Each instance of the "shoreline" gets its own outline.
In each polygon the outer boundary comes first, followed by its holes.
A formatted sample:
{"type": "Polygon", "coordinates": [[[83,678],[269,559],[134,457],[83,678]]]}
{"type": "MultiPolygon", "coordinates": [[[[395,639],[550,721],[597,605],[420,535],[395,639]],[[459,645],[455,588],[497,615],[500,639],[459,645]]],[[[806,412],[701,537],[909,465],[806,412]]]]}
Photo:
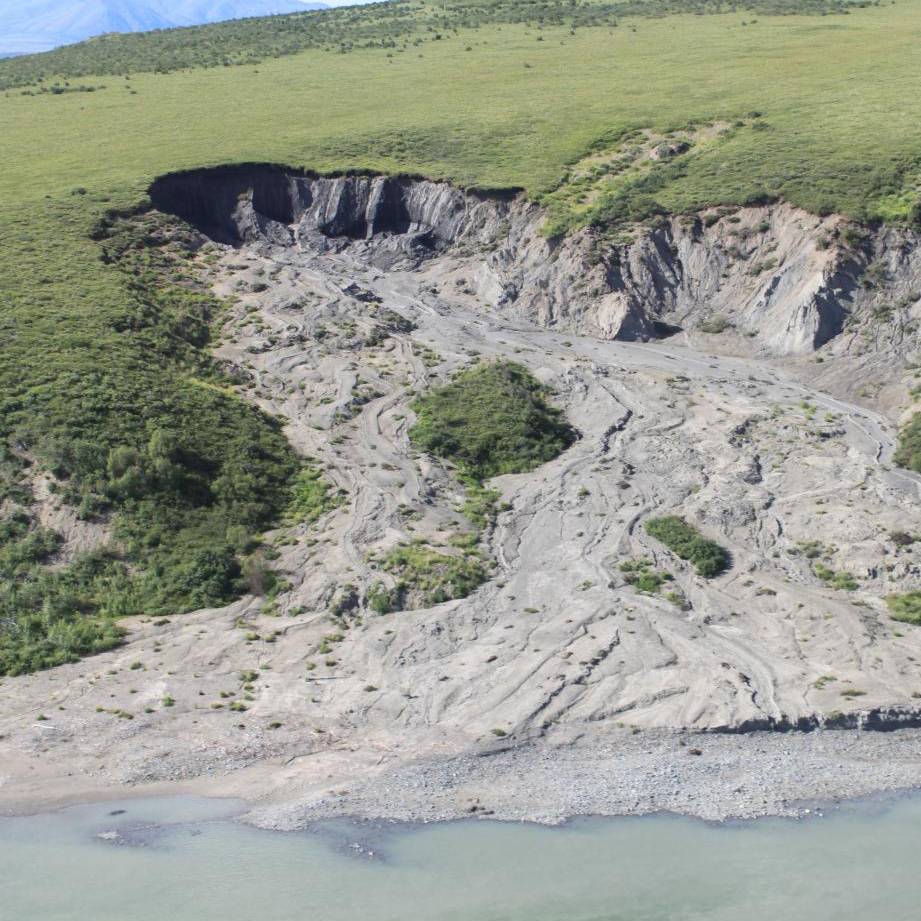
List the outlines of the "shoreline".
{"type": "Polygon", "coordinates": [[[333,795],[255,806],[245,818],[260,827],[291,829],[306,826],[313,821],[344,816],[384,820],[428,822],[478,816],[502,820],[557,825],[577,816],[639,816],[665,812],[719,822],[773,816],[795,817],[848,800],[891,793],[909,793],[921,787],[921,732],[912,729],[876,735],[844,730],[828,730],[802,735],[755,733],[741,737],[678,732],[612,733],[585,739],[577,732],[573,737],[445,758],[409,762],[333,795]]]}
{"type": "Polygon", "coordinates": [[[907,729],[882,733],[850,730],[821,730],[810,733],[756,733],[732,735],[670,731],[594,731],[591,737],[571,728],[546,738],[449,754],[430,754],[403,760],[395,757],[375,771],[361,770],[362,752],[340,763],[335,775],[291,770],[292,758],[273,764],[258,762],[236,771],[176,781],[164,780],[144,784],[81,782],[72,777],[8,778],[0,785],[0,817],[9,818],[48,813],[72,807],[125,800],[178,796],[231,800],[243,804],[232,818],[267,830],[296,831],[326,820],[423,824],[475,818],[556,826],[581,817],[638,817],[666,813],[719,823],[768,817],[800,818],[833,809],[841,804],[882,797],[909,796],[921,790],[921,730],[907,729]]]}

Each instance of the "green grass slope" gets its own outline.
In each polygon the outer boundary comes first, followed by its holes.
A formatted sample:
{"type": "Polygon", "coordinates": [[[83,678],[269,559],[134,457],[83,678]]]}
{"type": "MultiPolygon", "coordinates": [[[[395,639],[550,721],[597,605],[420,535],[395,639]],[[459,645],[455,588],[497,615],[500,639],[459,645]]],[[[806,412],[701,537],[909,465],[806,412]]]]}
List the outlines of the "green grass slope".
{"type": "Polygon", "coordinates": [[[243,558],[255,548],[256,536],[285,510],[299,464],[276,422],[227,392],[207,353],[209,323],[221,305],[195,287],[179,258],[152,247],[143,226],[118,230],[103,243],[90,238],[94,230],[76,205],[58,209],[48,203],[43,216],[60,226],[10,223],[0,231],[0,283],[0,510],[0,605],[0,675],[61,663],[118,641],[110,619],[127,614],[169,614],[229,601],[243,590],[243,558]],[[57,548],[55,536],[29,520],[29,478],[37,466],[51,472],[61,495],[82,519],[108,521],[115,535],[111,544],[63,571],[42,566],[57,548]]]}
{"type": "Polygon", "coordinates": [[[872,5],[864,0],[744,0],[730,4],[721,0],[508,0],[461,0],[433,3],[393,0],[387,3],[327,10],[320,16],[304,13],[290,16],[227,21],[217,24],[158,32],[155,36],[107,35],[13,63],[0,64],[0,90],[56,75],[123,74],[143,71],[163,73],[181,69],[258,63],[265,59],[316,49],[345,53],[356,50],[380,48],[405,50],[462,29],[472,31],[506,23],[525,23],[536,27],[565,26],[570,29],[598,26],[617,27],[619,17],[654,17],[677,13],[716,13],[732,10],[774,15],[839,13],[872,5]]]}
{"type": "Polygon", "coordinates": [[[651,193],[662,207],[676,210],[773,194],[813,210],[834,210],[860,217],[905,215],[918,194],[921,165],[913,124],[921,113],[921,1],[899,0],[896,5],[823,16],[680,15],[622,20],[616,28],[506,24],[459,31],[403,49],[373,48],[344,54],[314,50],[246,66],[123,76],[85,76],[70,85],[106,86],[91,93],[21,95],[37,88],[9,90],[0,100],[0,200],[8,204],[65,193],[78,186],[132,201],[151,177],[172,169],[226,161],[272,160],[327,170],[355,167],[413,171],[482,185],[523,187],[538,197],[552,190],[572,162],[634,127],[667,128],[743,119],[754,110],[762,113],[761,130],[738,130],[723,143],[703,147],[656,177],[651,193]]]}
{"type": "Polygon", "coordinates": [[[775,196],[816,211],[840,211],[858,218],[906,219],[921,195],[921,149],[915,128],[921,117],[921,0],[878,6],[802,0],[751,0],[731,13],[706,0],[651,0],[609,4],[475,0],[440,4],[408,2],[97,41],[0,66],[0,300],[0,672],[20,671],[65,660],[118,641],[110,619],[124,613],[174,611],[223,601],[237,593],[255,535],[284,513],[298,465],[276,424],[229,393],[207,357],[210,328],[220,308],[148,237],[99,239],[99,221],[111,210],[137,207],[153,177],[176,169],[228,162],[275,161],[327,171],[361,168],[419,173],[479,186],[520,187],[549,207],[556,228],[775,196]],[[29,518],[28,476],[36,466],[54,471],[66,496],[84,516],[106,516],[115,531],[111,548],[64,570],[47,570],[56,542],[29,518]],[[661,134],[693,123],[702,129],[701,142],[677,159],[615,177],[589,205],[571,168],[586,156],[619,149],[639,129],[661,134]]]}

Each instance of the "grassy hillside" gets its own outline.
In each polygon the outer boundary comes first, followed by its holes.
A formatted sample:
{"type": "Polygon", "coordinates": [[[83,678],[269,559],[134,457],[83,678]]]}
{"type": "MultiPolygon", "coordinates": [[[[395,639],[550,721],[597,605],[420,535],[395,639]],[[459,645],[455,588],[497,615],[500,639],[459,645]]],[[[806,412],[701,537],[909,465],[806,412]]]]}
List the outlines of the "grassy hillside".
{"type": "Polygon", "coordinates": [[[861,218],[905,219],[921,193],[921,149],[915,128],[921,117],[921,0],[840,12],[841,4],[753,0],[735,13],[703,14],[718,7],[708,2],[555,3],[473,0],[449,4],[405,3],[94,42],[0,67],[0,250],[0,516],[0,673],[59,661],[116,641],[108,617],[119,613],[177,610],[222,601],[239,591],[242,562],[257,532],[284,512],[297,464],[274,422],[245,405],[227,390],[206,357],[210,325],[219,308],[147,236],[100,239],[99,222],[108,210],[136,207],[153,176],[203,164],[272,160],[322,170],[361,168],[422,173],[467,184],[522,187],[549,206],[556,228],[777,195],[816,211],[837,210],[861,218]],[[29,520],[29,465],[51,469],[81,514],[108,519],[115,535],[110,552],[52,576],[42,568],[55,543],[29,520]],[[640,129],[657,137],[695,123],[701,140],[681,157],[642,170],[596,171],[593,158],[625,150],[640,129]]]}
{"type": "Polygon", "coordinates": [[[157,229],[149,224],[116,226],[103,242],[79,204],[47,205],[40,211],[45,223],[9,222],[0,231],[2,306],[0,319],[0,675],[56,664],[119,641],[109,619],[126,614],[168,614],[227,602],[244,590],[244,558],[256,548],[256,536],[287,509],[299,464],[276,423],[229,393],[207,354],[209,324],[221,306],[196,286],[180,252],[151,245],[157,229]],[[60,540],[31,517],[33,476],[39,469],[51,473],[55,488],[82,521],[107,523],[112,540],[65,570],[45,568],[60,540]]]}
{"type": "MultiPolygon", "coordinates": [[[[109,35],[8,66],[0,65],[0,88],[24,84],[49,75],[125,74],[144,71],[163,73],[185,68],[249,64],[314,48],[346,54],[357,49],[386,48],[404,51],[462,29],[470,31],[505,23],[525,23],[539,28],[556,25],[572,29],[597,26],[617,27],[619,17],[651,17],[679,13],[715,13],[731,9],[763,14],[836,13],[872,5],[864,0],[745,0],[731,4],[720,0],[503,0],[461,0],[433,3],[392,0],[388,3],[326,11],[321,17],[306,15],[266,18],[169,31],[152,36],[109,35]]],[[[225,20],[242,13],[225,14],[225,20]]]]}
{"type": "Polygon", "coordinates": [[[652,194],[663,207],[676,209],[774,194],[815,210],[835,210],[866,217],[905,215],[918,192],[921,162],[913,126],[921,113],[921,1],[901,0],[894,6],[858,10],[848,15],[759,17],[742,14],[623,19],[617,27],[578,28],[508,24],[458,31],[404,50],[378,48],[342,54],[313,50],[248,66],[125,76],[84,76],[64,89],[98,86],[95,92],[30,95],[36,88],[10,90],[0,100],[0,200],[7,204],[59,195],[79,186],[132,201],[152,176],[179,167],[229,161],[270,159],[322,169],[362,167],[417,171],[469,183],[524,187],[537,196],[552,189],[572,163],[633,127],[667,129],[689,124],[735,123],[754,111],[762,113],[759,130],[743,129],[663,169],[652,194]]]}

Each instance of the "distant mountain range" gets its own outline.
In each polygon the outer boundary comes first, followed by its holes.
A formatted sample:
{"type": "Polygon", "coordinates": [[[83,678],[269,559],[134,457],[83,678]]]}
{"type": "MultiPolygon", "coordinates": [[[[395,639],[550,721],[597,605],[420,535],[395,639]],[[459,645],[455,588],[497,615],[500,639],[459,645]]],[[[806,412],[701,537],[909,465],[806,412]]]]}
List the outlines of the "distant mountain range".
{"type": "Polygon", "coordinates": [[[141,31],[195,25],[230,19],[324,8],[329,4],[321,2],[302,2],[298,0],[0,0],[0,55],[32,53],[75,42],[103,33],[141,31]]]}

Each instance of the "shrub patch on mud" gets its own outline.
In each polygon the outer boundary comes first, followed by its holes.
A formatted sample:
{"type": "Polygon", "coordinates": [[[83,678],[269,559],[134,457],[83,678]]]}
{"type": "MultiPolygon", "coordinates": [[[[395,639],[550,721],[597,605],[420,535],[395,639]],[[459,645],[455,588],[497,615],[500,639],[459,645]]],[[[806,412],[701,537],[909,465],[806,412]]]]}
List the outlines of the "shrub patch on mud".
{"type": "Polygon", "coordinates": [[[478,483],[501,474],[527,472],[556,457],[576,440],[578,434],[565,420],[561,410],[548,405],[546,389],[521,365],[507,360],[476,365],[459,373],[447,384],[417,399],[412,406],[419,419],[410,434],[413,443],[422,450],[455,464],[463,477],[478,483]]]}

